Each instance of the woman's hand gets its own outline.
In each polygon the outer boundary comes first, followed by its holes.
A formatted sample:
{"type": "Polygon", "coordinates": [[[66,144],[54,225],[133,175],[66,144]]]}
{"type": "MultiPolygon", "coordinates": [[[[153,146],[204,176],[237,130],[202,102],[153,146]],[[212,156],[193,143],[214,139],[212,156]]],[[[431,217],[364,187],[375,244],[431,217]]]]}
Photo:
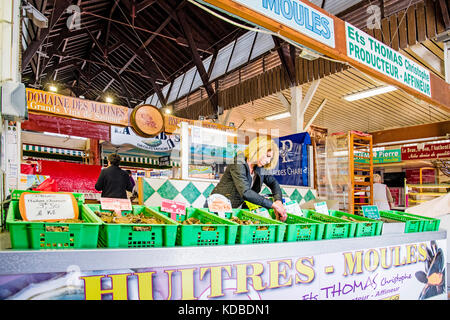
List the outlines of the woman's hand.
{"type": "Polygon", "coordinates": [[[287,216],[286,211],[281,201],[279,200],[273,202],[272,207],[273,208],[276,215],[276,219],[283,222],[287,219],[287,216]]]}

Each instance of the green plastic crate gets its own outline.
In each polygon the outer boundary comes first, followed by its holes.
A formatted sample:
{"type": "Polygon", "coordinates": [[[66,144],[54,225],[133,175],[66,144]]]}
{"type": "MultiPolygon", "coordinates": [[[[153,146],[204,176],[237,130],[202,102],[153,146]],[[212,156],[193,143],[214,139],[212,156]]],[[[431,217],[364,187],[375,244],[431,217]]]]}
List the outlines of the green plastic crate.
{"type": "Polygon", "coordinates": [[[233,216],[243,220],[259,221],[259,224],[246,225],[242,225],[229,220],[227,220],[237,225],[238,229],[236,237],[236,244],[249,244],[266,243],[283,242],[286,228],[286,224],[276,220],[260,216],[247,210],[239,209],[232,209],[233,212],[225,213],[227,219],[231,219],[233,216]],[[268,230],[261,230],[261,227],[266,227],[268,230]]]}
{"type": "Polygon", "coordinates": [[[351,233],[352,224],[355,224],[342,219],[337,217],[325,215],[312,210],[308,210],[302,209],[303,214],[304,213],[305,217],[311,219],[323,222],[325,223],[325,229],[323,233],[323,239],[334,239],[354,237],[351,233]]]}
{"type": "Polygon", "coordinates": [[[387,211],[398,215],[409,217],[416,219],[423,220],[422,222],[422,226],[420,231],[437,231],[439,230],[440,220],[434,218],[417,215],[409,213],[391,210],[387,211]]]}
{"type": "Polygon", "coordinates": [[[165,222],[162,224],[113,224],[104,222],[93,212],[98,211],[110,211],[108,210],[101,210],[101,204],[84,204],[85,207],[100,220],[102,224],[99,233],[99,246],[109,248],[137,248],[160,247],[171,247],[175,246],[176,235],[178,223],[171,219],[147,207],[140,205],[133,205],[131,210],[122,211],[122,215],[131,214],[137,215],[142,213],[146,216],[154,217],[165,222]],[[145,227],[150,230],[135,230],[136,227],[145,227]]]}
{"type": "Polygon", "coordinates": [[[379,211],[380,213],[380,217],[389,219],[394,220],[405,223],[405,228],[404,232],[407,233],[419,232],[423,229],[423,225],[424,221],[419,219],[403,215],[395,213],[395,211],[379,211]]]}
{"type": "Polygon", "coordinates": [[[93,248],[97,248],[99,229],[101,225],[101,221],[81,204],[79,202],[79,217],[86,222],[82,223],[37,222],[25,221],[22,220],[19,209],[19,201],[15,200],[10,204],[6,221],[10,233],[11,245],[12,249],[72,249],[93,248]],[[51,231],[47,231],[50,226],[68,227],[67,231],[61,232],[51,231]]]}
{"type": "MultiPolygon", "coordinates": [[[[237,229],[237,225],[226,219],[221,218],[202,209],[187,207],[186,210],[186,215],[180,215],[177,219],[180,223],[178,227],[176,244],[182,246],[201,246],[230,245],[235,244],[237,229]],[[200,220],[201,224],[184,225],[182,222],[192,217],[200,220]],[[206,227],[213,227],[215,230],[202,230],[206,227]]],[[[160,213],[169,216],[171,214],[160,211],[160,213]]],[[[160,210],[160,207],[150,207],[156,209],[160,210]]]]}
{"type": "Polygon", "coordinates": [[[335,210],[329,210],[329,213],[333,216],[340,218],[345,217],[350,217],[361,222],[352,223],[350,233],[354,235],[354,237],[358,237],[375,236],[381,235],[383,222],[382,221],[356,215],[335,210]]]}
{"type": "MultiPolygon", "coordinates": [[[[307,241],[316,240],[321,240],[325,229],[325,223],[323,222],[287,213],[287,219],[283,222],[287,224],[284,241],[289,242],[307,241]]],[[[273,209],[270,209],[269,213],[274,220],[276,217],[273,209]]]]}

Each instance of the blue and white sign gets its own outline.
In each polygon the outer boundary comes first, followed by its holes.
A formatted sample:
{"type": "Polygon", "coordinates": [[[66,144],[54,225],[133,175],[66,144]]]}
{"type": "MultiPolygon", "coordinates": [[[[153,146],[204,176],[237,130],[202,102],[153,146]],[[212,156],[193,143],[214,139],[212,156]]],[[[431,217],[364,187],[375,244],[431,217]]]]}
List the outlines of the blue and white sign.
{"type": "Polygon", "coordinates": [[[123,145],[127,144],[135,146],[141,149],[153,152],[170,152],[174,150],[180,150],[180,136],[177,134],[167,134],[163,132],[154,137],[148,138],[141,137],[134,133],[131,127],[127,127],[111,126],[111,143],[114,145],[123,145]]]}
{"type": "Polygon", "coordinates": [[[272,173],[279,183],[283,185],[308,186],[308,160],[307,145],[311,144],[310,135],[306,132],[273,139],[278,143],[279,149],[279,155],[278,168],[273,170],[272,173]]]}
{"type": "Polygon", "coordinates": [[[310,37],[332,48],[335,48],[335,43],[334,22],[332,18],[309,6],[304,3],[297,0],[233,0],[233,1],[268,17],[284,25],[310,37]]]}

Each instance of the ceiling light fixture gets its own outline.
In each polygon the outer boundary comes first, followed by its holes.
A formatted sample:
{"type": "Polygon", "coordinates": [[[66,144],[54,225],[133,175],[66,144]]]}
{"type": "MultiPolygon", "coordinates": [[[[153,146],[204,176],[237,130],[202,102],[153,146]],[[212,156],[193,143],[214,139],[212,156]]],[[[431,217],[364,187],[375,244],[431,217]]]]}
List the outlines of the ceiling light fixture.
{"type": "Polygon", "coordinates": [[[114,100],[110,97],[106,97],[105,101],[108,103],[112,103],[113,101],[114,100]]]}
{"type": "Polygon", "coordinates": [[[265,120],[267,120],[269,121],[283,119],[291,116],[290,112],[286,112],[278,114],[277,114],[266,117],[265,116],[265,120]]]}
{"type": "Polygon", "coordinates": [[[397,88],[393,86],[387,85],[389,86],[385,86],[367,90],[353,94],[343,96],[344,99],[348,101],[353,101],[381,94],[397,90],[397,88]]]}
{"type": "Polygon", "coordinates": [[[53,85],[50,85],[49,88],[49,90],[53,92],[57,92],[57,87],[53,85]]]}

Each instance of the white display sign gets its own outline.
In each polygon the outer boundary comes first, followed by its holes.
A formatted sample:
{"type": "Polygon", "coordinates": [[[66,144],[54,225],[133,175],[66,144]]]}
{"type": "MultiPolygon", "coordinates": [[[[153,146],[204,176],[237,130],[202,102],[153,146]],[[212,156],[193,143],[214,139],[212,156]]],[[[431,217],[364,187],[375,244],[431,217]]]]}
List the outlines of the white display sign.
{"type": "Polygon", "coordinates": [[[326,215],[330,215],[329,214],[326,202],[324,201],[322,202],[320,202],[314,203],[314,207],[316,212],[321,213],[326,215]]]}
{"type": "Polygon", "coordinates": [[[111,143],[114,145],[120,145],[129,144],[137,147],[144,150],[156,152],[168,152],[174,150],[180,150],[180,135],[176,134],[167,134],[163,132],[159,134],[155,137],[150,138],[146,138],[139,136],[129,127],[125,127],[111,126],[111,143]]]}
{"type": "Polygon", "coordinates": [[[415,62],[350,24],[345,22],[346,36],[347,56],[393,79],[402,83],[419,92],[431,97],[431,91],[430,72],[415,62]]]}
{"type": "Polygon", "coordinates": [[[335,40],[334,23],[333,19],[310,6],[302,2],[295,0],[234,0],[232,1],[238,3],[263,15],[312,38],[332,48],[335,48],[335,40]]]}
{"type": "Polygon", "coordinates": [[[287,213],[299,216],[303,216],[303,213],[297,201],[293,200],[291,201],[289,201],[284,204],[284,207],[287,213]]]}
{"type": "Polygon", "coordinates": [[[75,219],[79,215],[75,211],[73,195],[69,194],[53,193],[22,193],[25,212],[24,212],[27,221],[31,221],[42,220],[40,221],[71,219],[75,219]]]}

